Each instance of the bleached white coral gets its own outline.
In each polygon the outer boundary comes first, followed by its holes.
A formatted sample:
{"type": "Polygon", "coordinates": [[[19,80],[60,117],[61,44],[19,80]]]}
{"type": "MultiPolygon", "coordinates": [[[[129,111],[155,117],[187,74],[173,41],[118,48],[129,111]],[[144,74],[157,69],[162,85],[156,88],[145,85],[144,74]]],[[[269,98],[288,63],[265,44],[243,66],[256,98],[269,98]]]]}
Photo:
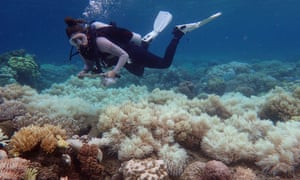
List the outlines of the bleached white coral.
{"type": "Polygon", "coordinates": [[[184,170],[188,163],[188,155],[186,151],[177,144],[171,145],[165,144],[160,150],[158,154],[159,157],[164,160],[165,163],[167,167],[168,173],[170,175],[175,176],[179,176],[184,170]]]}
{"type": "Polygon", "coordinates": [[[290,122],[278,122],[275,128],[268,132],[265,140],[258,141],[255,145],[256,152],[256,165],[260,166],[263,170],[263,171],[273,175],[277,175],[286,174],[290,175],[294,173],[295,167],[299,165],[300,161],[299,157],[300,155],[300,132],[299,134],[300,122],[288,121],[290,122]]]}
{"type": "Polygon", "coordinates": [[[201,149],[211,157],[222,161],[228,164],[232,162],[235,162],[239,160],[248,160],[254,158],[254,149],[252,143],[249,139],[249,134],[245,132],[240,132],[234,127],[229,125],[225,126],[223,125],[219,126],[210,130],[204,137],[201,144],[201,149]]]}
{"type": "Polygon", "coordinates": [[[149,156],[154,150],[158,151],[158,150],[161,146],[159,142],[154,139],[148,129],[147,129],[143,127],[137,127],[137,131],[136,133],[129,137],[125,137],[125,139],[121,142],[120,147],[118,153],[118,159],[123,160],[127,160],[133,158],[143,158],[149,156]]]}
{"type": "Polygon", "coordinates": [[[121,168],[118,170],[122,173],[125,180],[130,180],[134,179],[138,180],[151,179],[166,179],[168,178],[168,174],[163,160],[157,160],[149,158],[148,159],[138,160],[133,159],[129,161],[122,163],[121,168]]]}

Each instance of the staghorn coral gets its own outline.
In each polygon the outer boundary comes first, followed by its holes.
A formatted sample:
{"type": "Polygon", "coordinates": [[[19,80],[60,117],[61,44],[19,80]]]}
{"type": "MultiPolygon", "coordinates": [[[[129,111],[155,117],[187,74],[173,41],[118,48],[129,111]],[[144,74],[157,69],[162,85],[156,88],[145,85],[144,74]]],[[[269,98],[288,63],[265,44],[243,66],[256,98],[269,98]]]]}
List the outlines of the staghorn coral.
{"type": "Polygon", "coordinates": [[[168,179],[168,174],[163,160],[156,160],[151,158],[147,158],[147,159],[140,160],[134,159],[122,163],[121,167],[119,170],[123,175],[123,179],[127,180],[131,180],[133,179],[137,180],[141,180],[148,179],[146,180],[155,179],[160,179],[158,180],[168,179]]]}
{"type": "Polygon", "coordinates": [[[210,180],[214,179],[223,180],[231,180],[231,173],[228,167],[220,161],[212,160],[207,162],[204,169],[203,180],[210,180]]]}
{"type": "Polygon", "coordinates": [[[24,176],[27,168],[28,168],[30,161],[25,159],[19,158],[10,158],[8,159],[4,159],[0,161],[0,179],[22,179],[24,176]]]}
{"type": "Polygon", "coordinates": [[[77,155],[77,159],[80,161],[81,171],[83,173],[88,176],[89,179],[103,179],[104,171],[104,166],[103,166],[99,163],[98,162],[99,149],[97,145],[92,144],[92,145],[87,144],[83,144],[79,151],[77,155]]]}
{"type": "Polygon", "coordinates": [[[40,143],[40,147],[45,151],[48,153],[51,153],[56,149],[58,140],[56,137],[58,135],[64,138],[65,138],[66,131],[60,128],[61,127],[46,124],[42,127],[36,126],[30,126],[22,128],[17,132],[13,135],[9,144],[9,149],[10,147],[9,153],[14,156],[18,156],[24,152],[30,151],[40,143]]]}

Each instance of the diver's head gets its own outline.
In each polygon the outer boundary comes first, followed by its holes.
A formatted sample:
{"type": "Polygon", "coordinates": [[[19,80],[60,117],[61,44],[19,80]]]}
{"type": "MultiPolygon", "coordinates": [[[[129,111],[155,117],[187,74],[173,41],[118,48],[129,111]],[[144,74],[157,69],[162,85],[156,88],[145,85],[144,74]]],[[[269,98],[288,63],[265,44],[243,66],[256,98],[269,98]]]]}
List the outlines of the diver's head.
{"type": "Polygon", "coordinates": [[[70,17],[66,17],[64,21],[65,21],[66,25],[67,23],[66,33],[69,39],[71,45],[78,47],[81,45],[87,45],[87,43],[88,43],[86,34],[83,33],[86,31],[86,24],[84,20],[80,19],[75,19],[70,17]]]}

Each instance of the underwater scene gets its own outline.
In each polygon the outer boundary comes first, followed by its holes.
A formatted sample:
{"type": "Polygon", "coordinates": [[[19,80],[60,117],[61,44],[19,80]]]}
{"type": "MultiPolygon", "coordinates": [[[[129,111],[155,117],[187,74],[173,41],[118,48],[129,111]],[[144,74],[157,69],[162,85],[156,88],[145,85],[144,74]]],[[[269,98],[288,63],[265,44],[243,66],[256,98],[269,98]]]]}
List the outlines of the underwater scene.
{"type": "Polygon", "coordinates": [[[227,0],[210,1],[198,0],[67,0],[61,1],[12,0],[1,2],[0,11],[2,22],[0,33],[0,180],[170,180],[300,180],[300,0],[253,0],[249,1],[227,0]]]}

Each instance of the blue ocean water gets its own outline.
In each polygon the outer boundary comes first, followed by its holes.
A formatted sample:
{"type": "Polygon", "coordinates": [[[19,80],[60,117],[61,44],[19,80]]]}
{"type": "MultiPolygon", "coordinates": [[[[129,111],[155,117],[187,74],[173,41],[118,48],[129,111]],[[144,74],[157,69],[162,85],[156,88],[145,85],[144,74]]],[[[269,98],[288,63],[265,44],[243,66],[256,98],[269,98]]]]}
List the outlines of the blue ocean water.
{"type": "Polygon", "coordinates": [[[2,20],[0,31],[0,53],[23,48],[28,52],[36,55],[37,59],[40,63],[52,63],[57,64],[64,63],[68,58],[70,47],[65,34],[65,25],[63,21],[64,17],[69,16],[85,18],[91,20],[95,19],[107,22],[114,21],[120,26],[130,29],[143,35],[152,30],[153,21],[159,10],[163,10],[170,11],[173,15],[173,20],[166,30],[153,42],[150,50],[158,54],[162,54],[170,37],[173,25],[197,21],[209,16],[214,13],[221,11],[223,14],[220,18],[208,24],[196,31],[186,35],[179,46],[176,58],[183,57],[192,57],[196,59],[200,57],[208,57],[203,59],[235,60],[263,59],[300,60],[300,37],[299,33],[300,25],[300,15],[299,13],[300,1],[296,0],[253,0],[249,1],[229,0],[212,0],[208,1],[190,0],[163,0],[159,1],[151,0],[96,0],[92,1],[86,0],[53,0],[49,1],[27,0],[6,0],[1,2],[0,11],[0,16],[2,20]],[[99,12],[92,14],[91,3],[97,3],[101,5],[99,12]],[[89,11],[89,17],[84,16],[83,13],[89,11]]]}

